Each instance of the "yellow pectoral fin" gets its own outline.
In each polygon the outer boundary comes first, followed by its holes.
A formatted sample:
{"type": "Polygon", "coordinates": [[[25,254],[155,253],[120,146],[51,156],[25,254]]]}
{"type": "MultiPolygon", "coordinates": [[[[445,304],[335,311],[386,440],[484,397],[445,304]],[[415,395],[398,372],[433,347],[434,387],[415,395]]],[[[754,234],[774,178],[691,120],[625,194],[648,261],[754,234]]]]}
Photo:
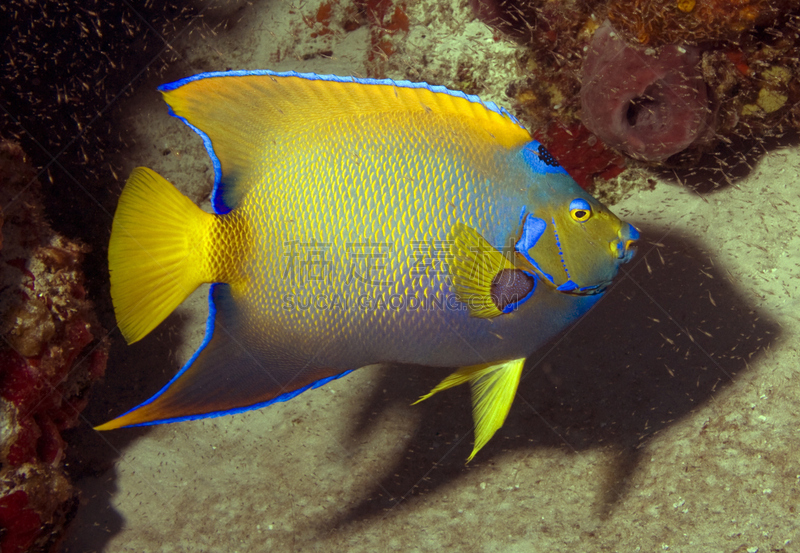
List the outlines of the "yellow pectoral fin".
{"type": "Polygon", "coordinates": [[[503,314],[492,298],[492,282],[500,271],[514,269],[514,265],[489,243],[474,229],[462,223],[456,223],[450,233],[452,239],[450,271],[453,283],[452,289],[458,300],[466,305],[471,316],[482,318],[493,318],[503,314]]]}
{"type": "Polygon", "coordinates": [[[421,402],[438,392],[467,382],[471,385],[475,434],[474,448],[467,461],[471,461],[480,449],[486,444],[505,421],[516,393],[525,360],[523,358],[499,363],[476,365],[462,368],[450,375],[414,404],[421,402]]]}

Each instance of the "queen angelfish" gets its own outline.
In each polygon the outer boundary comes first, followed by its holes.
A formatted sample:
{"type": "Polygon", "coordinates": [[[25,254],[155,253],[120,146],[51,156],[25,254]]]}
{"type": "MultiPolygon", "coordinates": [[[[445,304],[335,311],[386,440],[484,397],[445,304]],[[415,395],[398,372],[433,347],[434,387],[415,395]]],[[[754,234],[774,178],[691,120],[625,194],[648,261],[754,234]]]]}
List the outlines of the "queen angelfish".
{"type": "Polygon", "coordinates": [[[459,367],[423,398],[464,382],[471,384],[475,430],[473,457],[502,425],[513,401],[526,357],[584,314],[602,296],[622,264],[631,259],[639,233],[584,191],[509,112],[477,97],[423,83],[263,71],[204,73],[159,87],[172,113],[201,136],[215,169],[214,215],[203,211],[152,170],[137,167],[125,185],[114,218],[109,248],[111,294],[120,330],[129,344],[144,338],[202,283],[212,283],[205,341],[171,381],[153,397],[97,429],[175,422],[235,413],[286,400],[371,364],[459,367]]]}

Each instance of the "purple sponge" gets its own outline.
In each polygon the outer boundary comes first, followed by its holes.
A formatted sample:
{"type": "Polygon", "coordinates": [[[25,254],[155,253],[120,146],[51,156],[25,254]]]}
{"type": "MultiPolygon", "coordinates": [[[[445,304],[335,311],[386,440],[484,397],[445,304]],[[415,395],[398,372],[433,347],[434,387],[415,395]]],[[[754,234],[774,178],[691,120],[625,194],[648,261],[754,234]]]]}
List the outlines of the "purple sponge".
{"type": "Polygon", "coordinates": [[[657,51],[627,46],[607,20],[594,34],[583,63],[581,98],[583,124],[608,145],[624,152],[632,157],[648,161],[660,161],[685,149],[694,142],[710,133],[711,114],[705,85],[698,65],[700,54],[698,49],[689,46],[669,45],[657,51]]]}

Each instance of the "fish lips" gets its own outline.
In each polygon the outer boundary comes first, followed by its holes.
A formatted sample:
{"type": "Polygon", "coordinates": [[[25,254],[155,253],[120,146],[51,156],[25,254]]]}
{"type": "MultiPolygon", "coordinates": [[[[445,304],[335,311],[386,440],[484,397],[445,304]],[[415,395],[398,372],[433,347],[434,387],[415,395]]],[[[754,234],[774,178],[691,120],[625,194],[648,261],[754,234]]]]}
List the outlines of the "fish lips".
{"type": "Polygon", "coordinates": [[[637,251],[636,242],[641,238],[638,229],[629,223],[624,223],[619,232],[619,236],[616,245],[618,263],[629,263],[637,251]]]}

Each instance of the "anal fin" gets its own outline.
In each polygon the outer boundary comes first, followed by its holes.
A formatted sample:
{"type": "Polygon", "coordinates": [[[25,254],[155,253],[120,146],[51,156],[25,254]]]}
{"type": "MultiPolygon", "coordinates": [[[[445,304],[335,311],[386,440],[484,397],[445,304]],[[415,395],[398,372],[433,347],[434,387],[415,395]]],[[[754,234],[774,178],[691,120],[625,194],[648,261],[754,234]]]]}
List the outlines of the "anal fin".
{"type": "Polygon", "coordinates": [[[307,390],[315,388],[347,374],[350,370],[338,370],[314,366],[299,360],[292,366],[286,361],[278,365],[262,350],[249,345],[245,330],[247,324],[242,321],[227,284],[214,284],[210,293],[210,315],[204,343],[173,379],[153,397],[126,413],[95,428],[99,430],[109,430],[129,426],[149,425],[220,416],[260,408],[277,402],[286,401],[307,390]]]}

